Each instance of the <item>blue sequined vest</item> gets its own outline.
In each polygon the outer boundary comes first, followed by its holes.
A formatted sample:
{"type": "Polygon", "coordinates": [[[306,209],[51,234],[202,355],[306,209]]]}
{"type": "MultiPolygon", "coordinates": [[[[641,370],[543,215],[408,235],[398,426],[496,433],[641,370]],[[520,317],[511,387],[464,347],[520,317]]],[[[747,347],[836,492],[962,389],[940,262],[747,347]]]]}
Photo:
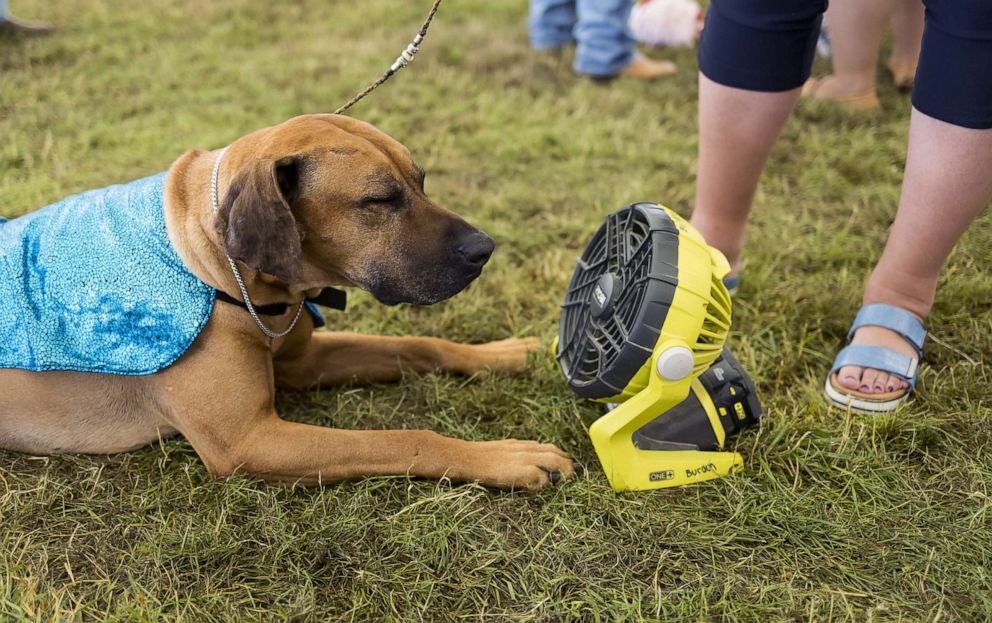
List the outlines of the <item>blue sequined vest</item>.
{"type": "Polygon", "coordinates": [[[215,300],[215,290],[192,274],[185,266],[169,241],[164,219],[163,194],[167,174],[163,173],[134,182],[82,193],[13,220],[0,219],[0,368],[16,368],[36,371],[65,370],[133,375],[149,375],[171,365],[189,348],[209,319],[215,300]]]}

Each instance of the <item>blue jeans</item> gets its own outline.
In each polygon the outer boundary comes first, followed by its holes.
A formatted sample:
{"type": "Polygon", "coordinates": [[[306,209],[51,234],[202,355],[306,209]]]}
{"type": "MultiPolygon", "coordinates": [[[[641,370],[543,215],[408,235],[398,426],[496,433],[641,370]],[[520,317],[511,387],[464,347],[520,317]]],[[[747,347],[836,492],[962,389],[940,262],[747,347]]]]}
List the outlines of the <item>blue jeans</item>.
{"type": "Polygon", "coordinates": [[[8,11],[7,0],[0,0],[0,20],[6,19],[8,15],[8,11]]]}
{"type": "Polygon", "coordinates": [[[530,0],[530,33],[532,46],[537,49],[552,49],[576,42],[577,48],[574,68],[578,73],[603,77],[616,75],[631,62],[634,49],[634,40],[629,31],[627,23],[632,6],[631,0],[530,0]]]}

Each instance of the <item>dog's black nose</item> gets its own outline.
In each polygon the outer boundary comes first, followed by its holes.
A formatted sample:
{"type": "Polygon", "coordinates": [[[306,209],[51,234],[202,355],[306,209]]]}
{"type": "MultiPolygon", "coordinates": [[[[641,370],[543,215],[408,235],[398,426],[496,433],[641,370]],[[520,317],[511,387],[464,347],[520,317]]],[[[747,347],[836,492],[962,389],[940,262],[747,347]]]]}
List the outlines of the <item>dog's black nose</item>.
{"type": "Polygon", "coordinates": [[[476,231],[463,237],[457,247],[458,254],[464,258],[467,263],[476,268],[481,268],[490,258],[494,250],[494,241],[487,235],[480,231],[476,231]]]}

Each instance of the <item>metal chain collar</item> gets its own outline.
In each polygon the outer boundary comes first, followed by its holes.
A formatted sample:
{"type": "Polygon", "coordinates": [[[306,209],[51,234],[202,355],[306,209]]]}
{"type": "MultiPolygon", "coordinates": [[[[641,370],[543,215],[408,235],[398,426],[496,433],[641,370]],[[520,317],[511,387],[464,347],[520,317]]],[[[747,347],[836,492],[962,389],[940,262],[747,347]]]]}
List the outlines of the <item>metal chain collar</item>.
{"type": "MultiPolygon", "coordinates": [[[[268,337],[274,339],[284,337],[292,331],[300,317],[304,305],[304,301],[300,302],[293,319],[289,326],[282,332],[274,332],[266,326],[257,313],[248,293],[245,283],[235,261],[229,255],[225,248],[224,252],[243,298],[246,308],[260,330],[268,337]]],[[[218,187],[218,180],[221,161],[226,152],[227,146],[220,151],[215,160],[212,172],[210,190],[213,210],[216,214],[219,210],[218,187]]]]}

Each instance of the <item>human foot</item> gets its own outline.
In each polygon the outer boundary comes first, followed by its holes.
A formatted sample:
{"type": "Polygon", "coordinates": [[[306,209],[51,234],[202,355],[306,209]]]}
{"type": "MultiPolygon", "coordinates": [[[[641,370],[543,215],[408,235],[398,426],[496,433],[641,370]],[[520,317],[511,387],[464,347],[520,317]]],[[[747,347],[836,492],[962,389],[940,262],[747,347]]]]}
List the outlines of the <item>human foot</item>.
{"type": "Polygon", "coordinates": [[[913,86],[917,69],[917,59],[903,60],[891,56],[885,65],[890,73],[897,88],[901,90],[910,90],[913,86]]]}
{"type": "Polygon", "coordinates": [[[862,111],[876,109],[881,107],[873,83],[860,80],[848,79],[834,75],[829,75],[822,78],[810,78],[803,87],[801,95],[813,99],[830,100],[855,110],[862,111]]]}
{"type": "Polygon", "coordinates": [[[922,348],[926,334],[919,317],[902,308],[885,304],[867,304],[860,310],[849,332],[850,344],[838,353],[825,385],[825,394],[835,405],[861,412],[872,413],[892,411],[904,402],[915,385],[922,348]]]}
{"type": "Polygon", "coordinates": [[[722,281],[728,292],[732,297],[736,296],[740,286],[741,280],[740,274],[742,262],[739,253],[731,260],[728,256],[728,262],[730,266],[730,270],[727,274],[723,276],[722,281]]]}
{"type": "MultiPolygon", "coordinates": [[[[904,390],[909,387],[909,383],[904,379],[894,374],[872,368],[849,365],[841,368],[837,373],[837,383],[844,388],[867,394],[879,394],[904,390]]],[[[909,342],[897,332],[878,326],[863,326],[856,331],[851,340],[851,345],[865,345],[876,346],[895,351],[918,361],[917,352],[909,342]]]]}

